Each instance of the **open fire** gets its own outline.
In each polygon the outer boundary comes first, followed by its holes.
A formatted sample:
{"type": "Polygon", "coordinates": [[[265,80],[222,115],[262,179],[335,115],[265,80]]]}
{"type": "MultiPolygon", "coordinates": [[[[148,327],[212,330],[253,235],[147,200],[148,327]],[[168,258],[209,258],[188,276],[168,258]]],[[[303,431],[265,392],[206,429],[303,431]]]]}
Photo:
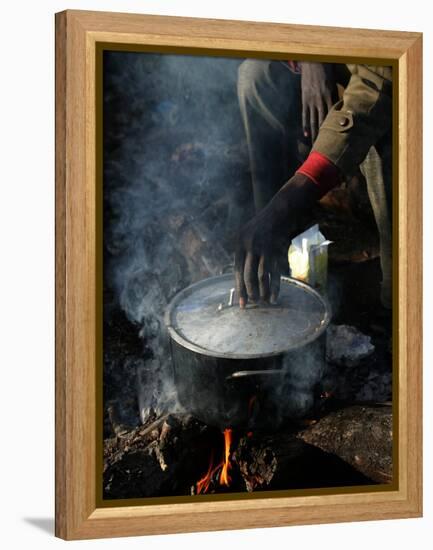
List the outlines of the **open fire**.
{"type": "Polygon", "coordinates": [[[223,433],[224,439],[224,452],[222,460],[214,467],[214,452],[212,449],[208,469],[206,473],[196,484],[196,494],[204,494],[208,492],[211,485],[214,481],[220,484],[229,487],[231,483],[230,471],[232,467],[230,460],[230,452],[232,441],[232,429],[225,429],[223,433]]]}

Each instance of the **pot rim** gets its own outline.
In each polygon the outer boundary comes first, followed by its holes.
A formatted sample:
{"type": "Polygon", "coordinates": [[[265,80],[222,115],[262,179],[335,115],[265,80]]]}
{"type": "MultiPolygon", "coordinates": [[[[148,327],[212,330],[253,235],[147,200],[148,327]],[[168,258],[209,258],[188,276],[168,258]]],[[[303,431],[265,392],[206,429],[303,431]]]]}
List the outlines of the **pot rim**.
{"type": "Polygon", "coordinates": [[[190,285],[175,295],[168,305],[164,315],[164,322],[172,339],[181,346],[196,353],[210,357],[228,359],[237,359],[241,360],[250,359],[258,359],[282,355],[295,350],[306,346],[319,338],[325,331],[329,325],[331,320],[331,309],[328,300],[310,285],[291,277],[281,276],[281,281],[289,282],[302,288],[311,294],[322,303],[325,312],[325,316],[316,332],[305,338],[299,343],[291,345],[286,350],[256,354],[250,354],[227,352],[217,352],[208,350],[190,341],[177,332],[176,328],[171,323],[172,315],[175,310],[177,305],[187,296],[196,290],[216,280],[233,279],[233,273],[209,277],[190,285]]]}

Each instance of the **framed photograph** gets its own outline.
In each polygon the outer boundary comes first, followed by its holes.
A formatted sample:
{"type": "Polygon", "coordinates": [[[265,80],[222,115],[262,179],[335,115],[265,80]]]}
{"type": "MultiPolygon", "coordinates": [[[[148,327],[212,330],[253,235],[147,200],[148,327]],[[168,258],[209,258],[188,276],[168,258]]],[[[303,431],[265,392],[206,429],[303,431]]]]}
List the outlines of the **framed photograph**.
{"type": "Polygon", "coordinates": [[[411,517],[422,515],[422,398],[421,375],[422,323],[422,34],[415,33],[78,11],[56,13],[56,535],[64,539],[76,539],[411,517]]]}

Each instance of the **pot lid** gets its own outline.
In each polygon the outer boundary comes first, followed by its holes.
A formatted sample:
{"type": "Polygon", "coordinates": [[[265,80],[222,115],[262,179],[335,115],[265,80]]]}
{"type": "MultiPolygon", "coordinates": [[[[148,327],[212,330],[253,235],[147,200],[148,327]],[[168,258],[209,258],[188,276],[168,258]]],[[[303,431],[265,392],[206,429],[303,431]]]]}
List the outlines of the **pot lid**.
{"type": "Polygon", "coordinates": [[[325,299],[310,286],[291,278],[282,277],[279,297],[277,305],[249,305],[244,309],[239,308],[238,299],[233,290],[235,283],[233,274],[227,274],[203,280],[188,287],[176,295],[167,308],[165,319],[170,335],[177,343],[191,350],[209,356],[238,359],[258,358],[280,354],[305,345],[316,339],[328,326],[330,319],[329,307],[325,299]],[[229,305],[231,294],[233,305],[229,305]]]}

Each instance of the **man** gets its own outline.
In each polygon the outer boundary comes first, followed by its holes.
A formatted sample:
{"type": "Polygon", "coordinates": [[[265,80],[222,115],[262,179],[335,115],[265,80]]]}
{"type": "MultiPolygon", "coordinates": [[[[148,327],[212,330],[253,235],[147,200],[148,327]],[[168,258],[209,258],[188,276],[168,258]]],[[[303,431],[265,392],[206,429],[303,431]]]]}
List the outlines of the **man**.
{"type": "Polygon", "coordinates": [[[367,65],[338,65],[311,63],[288,63],[277,61],[247,60],[239,67],[238,94],[249,149],[254,197],[257,215],[240,230],[235,256],[235,274],[240,307],[244,307],[248,301],[276,301],[279,290],[282,257],[287,258],[287,249],[292,238],[305,228],[303,224],[315,203],[325,194],[343,180],[350,178],[359,166],[366,177],[368,191],[379,230],[382,273],[382,303],[389,308],[391,301],[391,138],[392,114],[392,68],[367,65]],[[338,100],[336,82],[345,87],[342,99],[338,100]],[[312,145],[311,151],[299,167],[301,157],[305,157],[307,145],[312,145]]]}

